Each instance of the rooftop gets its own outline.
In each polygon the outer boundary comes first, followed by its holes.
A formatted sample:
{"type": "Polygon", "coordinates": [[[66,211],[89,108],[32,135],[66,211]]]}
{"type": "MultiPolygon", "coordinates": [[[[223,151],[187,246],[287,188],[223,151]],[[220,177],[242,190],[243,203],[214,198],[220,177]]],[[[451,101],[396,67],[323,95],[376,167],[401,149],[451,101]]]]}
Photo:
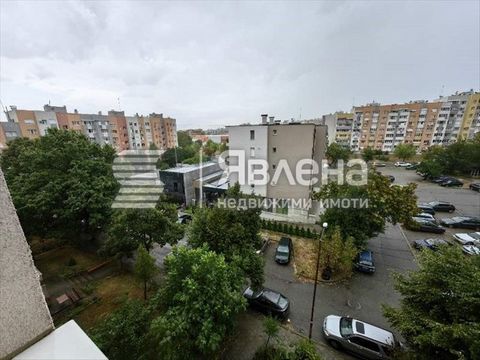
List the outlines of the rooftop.
{"type": "Polygon", "coordinates": [[[187,173],[198,170],[201,168],[209,167],[217,164],[217,162],[209,161],[211,162],[206,162],[201,164],[187,165],[182,166],[163,170],[160,171],[164,172],[183,173],[187,173]]]}

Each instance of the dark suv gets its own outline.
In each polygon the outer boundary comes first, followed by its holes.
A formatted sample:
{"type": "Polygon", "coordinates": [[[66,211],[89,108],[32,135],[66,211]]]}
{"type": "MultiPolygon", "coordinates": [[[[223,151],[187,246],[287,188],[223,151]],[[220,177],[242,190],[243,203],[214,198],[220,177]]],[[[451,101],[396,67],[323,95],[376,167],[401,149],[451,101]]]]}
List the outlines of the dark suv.
{"type": "Polygon", "coordinates": [[[281,319],[286,319],[288,315],[289,311],[289,301],[286,297],[279,293],[273,290],[266,288],[256,291],[249,287],[244,291],[243,295],[251,307],[267,315],[275,316],[281,319]]]}
{"type": "Polygon", "coordinates": [[[426,205],[431,207],[437,212],[451,212],[455,211],[455,206],[452,204],[447,202],[439,201],[435,201],[422,205],[426,205]]]}
{"type": "Polygon", "coordinates": [[[280,240],[276,249],[275,257],[275,261],[280,264],[288,264],[290,260],[292,253],[293,248],[292,241],[290,238],[286,237],[282,237],[280,240]]]}
{"type": "Polygon", "coordinates": [[[355,269],[358,271],[366,273],[370,273],[370,274],[375,272],[375,266],[373,258],[373,252],[369,250],[362,250],[357,256],[356,260],[354,264],[355,269]]]}

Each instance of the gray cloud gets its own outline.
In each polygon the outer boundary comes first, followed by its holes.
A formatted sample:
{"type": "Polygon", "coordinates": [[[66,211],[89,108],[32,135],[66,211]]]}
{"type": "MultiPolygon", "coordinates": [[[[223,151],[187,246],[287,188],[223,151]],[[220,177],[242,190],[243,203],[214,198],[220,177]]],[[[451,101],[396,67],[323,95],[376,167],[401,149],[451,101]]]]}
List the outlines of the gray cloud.
{"type": "Polygon", "coordinates": [[[372,100],[397,102],[438,96],[444,84],[446,93],[480,87],[480,27],[478,2],[361,2],[357,1],[295,2],[106,2],[12,2],[2,1],[0,5],[1,46],[0,51],[0,95],[4,105],[13,104],[26,108],[38,108],[49,101],[87,112],[117,108],[117,97],[126,113],[162,112],[177,118],[179,127],[212,127],[248,121],[256,122],[260,113],[267,112],[282,118],[298,117],[309,118],[372,100]]]}

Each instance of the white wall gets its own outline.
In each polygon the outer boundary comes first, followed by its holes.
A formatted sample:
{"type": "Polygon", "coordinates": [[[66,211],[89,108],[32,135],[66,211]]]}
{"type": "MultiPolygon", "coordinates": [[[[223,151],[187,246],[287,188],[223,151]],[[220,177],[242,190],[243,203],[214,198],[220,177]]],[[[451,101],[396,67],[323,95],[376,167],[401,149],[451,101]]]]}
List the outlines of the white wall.
{"type": "MultiPolygon", "coordinates": [[[[247,126],[236,126],[228,127],[229,135],[229,150],[243,150],[245,155],[245,162],[243,166],[245,172],[246,182],[245,184],[241,184],[241,191],[248,194],[252,194],[252,189],[256,195],[262,196],[266,197],[267,185],[257,185],[253,188],[247,184],[248,179],[247,166],[248,159],[260,159],[268,161],[268,126],[255,125],[247,126]],[[251,141],[250,136],[251,129],[255,132],[255,139],[251,141]],[[252,146],[254,149],[254,157],[250,157],[252,146]]],[[[237,173],[232,173],[230,177],[230,184],[232,185],[239,181],[237,173]]],[[[232,157],[230,160],[232,165],[238,165],[238,159],[232,157]]]]}

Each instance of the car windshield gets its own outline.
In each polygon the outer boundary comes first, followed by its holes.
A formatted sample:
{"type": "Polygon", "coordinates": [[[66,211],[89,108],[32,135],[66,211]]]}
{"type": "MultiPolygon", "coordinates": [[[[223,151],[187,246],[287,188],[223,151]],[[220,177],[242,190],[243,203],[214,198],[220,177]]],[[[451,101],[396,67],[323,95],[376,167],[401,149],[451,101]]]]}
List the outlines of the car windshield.
{"type": "Polygon", "coordinates": [[[277,251],[279,253],[281,253],[288,254],[289,248],[286,246],[278,246],[277,251]]]}
{"type": "Polygon", "coordinates": [[[352,319],[343,317],[340,320],[340,334],[344,337],[348,336],[353,334],[352,321],[352,319]]]}
{"type": "Polygon", "coordinates": [[[274,292],[270,290],[266,290],[263,292],[263,296],[269,301],[275,304],[278,304],[281,296],[279,293],[274,292]]]}
{"type": "Polygon", "coordinates": [[[427,204],[428,206],[432,206],[433,207],[440,204],[439,202],[434,202],[436,201],[428,203],[427,204]]]}
{"type": "Polygon", "coordinates": [[[454,217],[450,220],[452,220],[456,222],[461,222],[467,220],[469,220],[469,218],[465,217],[454,217]]]}
{"type": "Polygon", "coordinates": [[[281,296],[280,296],[277,304],[278,304],[281,309],[285,308],[287,306],[288,302],[288,301],[285,297],[281,296]]]}

